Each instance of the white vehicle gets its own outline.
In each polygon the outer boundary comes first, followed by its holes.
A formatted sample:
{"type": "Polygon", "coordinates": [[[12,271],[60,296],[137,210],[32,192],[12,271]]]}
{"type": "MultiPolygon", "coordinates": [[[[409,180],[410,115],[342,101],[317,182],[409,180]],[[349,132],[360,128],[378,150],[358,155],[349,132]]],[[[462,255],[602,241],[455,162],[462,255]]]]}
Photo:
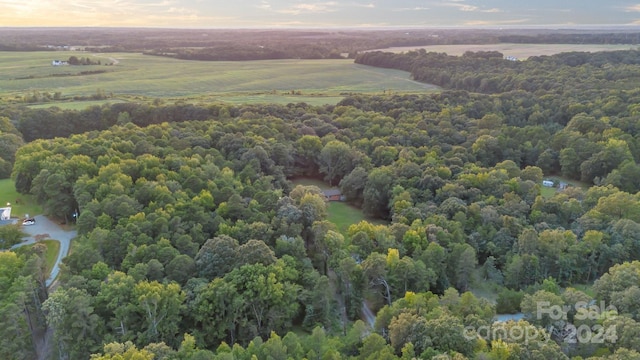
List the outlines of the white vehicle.
{"type": "Polygon", "coordinates": [[[28,219],[24,219],[22,223],[24,225],[34,225],[35,223],[35,219],[33,218],[26,218],[28,219]]]}

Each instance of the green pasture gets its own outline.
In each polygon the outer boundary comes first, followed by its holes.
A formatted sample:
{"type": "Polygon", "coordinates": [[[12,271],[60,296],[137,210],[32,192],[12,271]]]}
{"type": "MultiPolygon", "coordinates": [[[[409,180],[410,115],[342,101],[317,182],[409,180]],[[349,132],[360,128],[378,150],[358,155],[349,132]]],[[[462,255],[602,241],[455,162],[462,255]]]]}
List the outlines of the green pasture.
{"type": "Polygon", "coordinates": [[[14,182],[10,179],[2,179],[0,182],[0,206],[3,206],[10,202],[12,209],[12,217],[22,218],[26,214],[32,216],[43,213],[41,207],[36,204],[35,199],[30,195],[23,195],[18,193],[15,188],[14,182]]]}
{"type": "Polygon", "coordinates": [[[131,53],[104,53],[66,52],[0,52],[0,95],[6,100],[15,100],[35,91],[53,93],[60,92],[62,97],[91,96],[98,90],[117,97],[136,96],[167,98],[191,98],[205,96],[236,103],[257,102],[308,102],[311,98],[320,103],[335,103],[349,93],[420,92],[437,89],[437,87],[412,81],[408,72],[389,69],[382,69],[355,64],[350,59],[328,60],[280,60],[220,62],[182,60],[131,53]],[[53,59],[65,60],[73,55],[102,61],[103,65],[75,66],[51,66],[53,59]],[[94,71],[103,71],[97,74],[80,74],[94,71]],[[108,66],[104,63],[114,63],[108,66]]]}

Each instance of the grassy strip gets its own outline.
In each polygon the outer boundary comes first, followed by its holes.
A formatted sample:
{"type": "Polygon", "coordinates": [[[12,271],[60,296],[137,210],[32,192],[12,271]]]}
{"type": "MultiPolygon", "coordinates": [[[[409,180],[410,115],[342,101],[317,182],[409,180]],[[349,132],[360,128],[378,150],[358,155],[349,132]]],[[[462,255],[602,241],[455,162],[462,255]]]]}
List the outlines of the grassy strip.
{"type": "Polygon", "coordinates": [[[60,242],[56,240],[44,240],[40,242],[43,243],[47,246],[47,250],[45,254],[45,258],[47,269],[47,274],[50,273],[56,261],[58,254],[60,250],[60,242]]]}

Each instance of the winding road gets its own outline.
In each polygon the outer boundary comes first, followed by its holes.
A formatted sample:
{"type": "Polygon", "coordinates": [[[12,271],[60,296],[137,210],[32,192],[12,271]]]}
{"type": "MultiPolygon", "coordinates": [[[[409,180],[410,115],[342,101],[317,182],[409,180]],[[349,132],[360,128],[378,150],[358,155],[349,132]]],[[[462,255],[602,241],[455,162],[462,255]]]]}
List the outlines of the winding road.
{"type": "Polygon", "coordinates": [[[49,277],[46,281],[46,286],[49,287],[54,281],[59,273],[61,260],[68,255],[70,247],[71,240],[77,236],[77,231],[73,230],[65,230],[60,226],[43,215],[35,216],[36,221],[34,225],[25,226],[21,229],[30,236],[24,238],[24,241],[19,244],[14,245],[12,249],[22,246],[32,244],[37,242],[36,237],[44,239],[52,239],[58,241],[60,244],[60,250],[53,266],[49,277]]]}

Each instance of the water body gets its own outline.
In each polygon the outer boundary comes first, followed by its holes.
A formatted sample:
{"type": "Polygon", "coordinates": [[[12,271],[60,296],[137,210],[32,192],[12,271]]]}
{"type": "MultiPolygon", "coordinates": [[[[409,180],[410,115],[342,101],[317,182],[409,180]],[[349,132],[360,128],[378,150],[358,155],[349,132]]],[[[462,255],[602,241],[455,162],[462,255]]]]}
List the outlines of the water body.
{"type": "Polygon", "coordinates": [[[513,314],[498,314],[494,317],[494,321],[497,322],[504,322],[512,320],[514,321],[518,321],[524,318],[524,314],[522,313],[517,313],[513,314]]]}

